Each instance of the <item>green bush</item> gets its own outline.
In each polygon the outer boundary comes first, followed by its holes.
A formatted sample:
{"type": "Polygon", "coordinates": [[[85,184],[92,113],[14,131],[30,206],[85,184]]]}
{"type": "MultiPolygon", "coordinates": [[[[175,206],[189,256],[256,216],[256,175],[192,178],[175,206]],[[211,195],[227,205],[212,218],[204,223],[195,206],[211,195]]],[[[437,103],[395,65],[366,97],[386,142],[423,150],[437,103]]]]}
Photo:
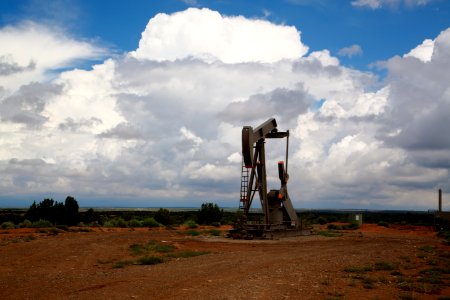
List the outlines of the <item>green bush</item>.
{"type": "Polygon", "coordinates": [[[191,220],[188,220],[185,224],[187,227],[193,229],[193,228],[197,228],[198,226],[198,225],[195,221],[191,220]]]}
{"type": "Polygon", "coordinates": [[[123,218],[119,217],[113,220],[113,224],[116,225],[113,227],[117,227],[124,228],[128,227],[128,224],[123,218]]]}
{"type": "Polygon", "coordinates": [[[221,232],[221,231],[216,229],[212,229],[208,232],[212,235],[215,236],[220,236],[221,232]]]}
{"type": "Polygon", "coordinates": [[[128,225],[127,221],[120,217],[109,220],[104,221],[103,226],[106,227],[111,228],[115,227],[126,228],[128,225]]]}
{"type": "Polygon", "coordinates": [[[53,224],[50,222],[46,220],[42,219],[41,219],[37,221],[32,224],[32,227],[37,228],[46,228],[53,227],[53,224]]]}
{"type": "Polygon", "coordinates": [[[26,219],[23,222],[19,223],[18,227],[21,228],[31,228],[33,224],[30,220],[26,219]]]}
{"type": "Polygon", "coordinates": [[[150,218],[145,218],[142,222],[142,224],[143,226],[152,228],[153,227],[158,227],[161,225],[152,217],[148,217],[150,218]]]}
{"type": "Polygon", "coordinates": [[[105,227],[110,228],[115,227],[114,223],[112,221],[108,220],[104,222],[103,225],[105,227]]]}
{"type": "Polygon", "coordinates": [[[7,221],[8,222],[4,222],[0,225],[1,229],[15,229],[16,227],[14,223],[7,221]]]}
{"type": "Polygon", "coordinates": [[[194,230],[188,230],[187,233],[188,234],[192,236],[197,236],[201,234],[197,231],[195,230],[194,230]]]}
{"type": "Polygon", "coordinates": [[[142,227],[143,225],[143,223],[142,222],[138,220],[133,218],[134,219],[132,219],[128,222],[128,226],[132,228],[142,227]]]}

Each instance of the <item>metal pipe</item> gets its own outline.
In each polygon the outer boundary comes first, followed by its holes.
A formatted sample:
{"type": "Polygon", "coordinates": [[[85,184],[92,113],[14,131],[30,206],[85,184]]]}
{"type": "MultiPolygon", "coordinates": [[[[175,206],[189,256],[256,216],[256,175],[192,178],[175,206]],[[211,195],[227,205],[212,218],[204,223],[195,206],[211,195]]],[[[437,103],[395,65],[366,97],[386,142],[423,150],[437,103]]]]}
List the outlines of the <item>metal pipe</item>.
{"type": "Polygon", "coordinates": [[[286,150],[285,166],[285,171],[287,175],[288,173],[288,157],[289,141],[289,130],[287,130],[287,135],[286,150]]]}

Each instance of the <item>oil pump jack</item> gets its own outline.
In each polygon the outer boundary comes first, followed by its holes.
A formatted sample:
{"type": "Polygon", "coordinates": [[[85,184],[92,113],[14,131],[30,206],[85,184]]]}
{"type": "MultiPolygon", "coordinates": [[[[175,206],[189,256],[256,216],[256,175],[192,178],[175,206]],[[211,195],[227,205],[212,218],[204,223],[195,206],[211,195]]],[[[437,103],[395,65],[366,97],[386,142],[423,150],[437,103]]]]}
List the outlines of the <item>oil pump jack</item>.
{"type": "Polygon", "coordinates": [[[239,207],[242,213],[241,219],[237,223],[235,227],[230,233],[232,237],[249,239],[256,238],[270,238],[286,236],[306,235],[310,231],[303,228],[290,199],[287,189],[287,185],[289,177],[287,172],[288,166],[289,131],[282,132],[277,130],[277,121],[273,118],[271,118],[254,129],[250,126],[244,126],[242,130],[242,154],[243,160],[242,165],[241,180],[240,203],[239,207]],[[286,137],[286,153],[285,162],[282,161],[278,162],[278,173],[281,185],[280,189],[273,189],[267,192],[267,180],[265,150],[265,139],[282,139],[286,137]],[[263,220],[249,220],[250,210],[256,192],[258,192],[261,204],[263,215],[263,220]]]}

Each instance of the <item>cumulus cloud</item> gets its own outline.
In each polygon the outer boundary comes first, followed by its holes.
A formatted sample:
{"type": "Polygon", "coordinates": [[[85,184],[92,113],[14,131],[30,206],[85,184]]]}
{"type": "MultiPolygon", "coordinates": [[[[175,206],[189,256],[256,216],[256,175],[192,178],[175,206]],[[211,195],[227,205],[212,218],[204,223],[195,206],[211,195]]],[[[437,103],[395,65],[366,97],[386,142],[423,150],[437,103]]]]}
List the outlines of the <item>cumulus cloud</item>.
{"type": "MultiPolygon", "coordinates": [[[[183,12],[157,15],[150,20],[137,49],[123,56],[108,59],[89,70],[70,69],[60,72],[51,80],[42,74],[58,66],[71,64],[60,58],[41,69],[41,56],[27,56],[22,60],[3,51],[4,79],[30,73],[27,79],[16,80],[17,88],[7,85],[0,89],[0,188],[4,195],[73,194],[79,199],[134,199],[120,205],[169,206],[197,205],[205,201],[214,201],[226,206],[237,206],[241,165],[240,133],[243,125],[256,126],[270,117],[276,117],[280,130],[291,129],[289,170],[290,176],[290,194],[296,207],[409,208],[431,208],[434,188],[448,186],[450,142],[442,131],[450,126],[445,114],[449,111],[449,30],[444,31],[433,40],[433,50],[429,60],[417,59],[417,55],[397,56],[385,62],[388,75],[382,84],[374,74],[344,67],[327,49],[309,53],[300,40],[300,31],[292,27],[238,17],[230,17],[205,9],[190,9],[183,12]],[[249,54],[235,52],[239,24],[243,29],[242,33],[255,44],[248,45],[249,54]],[[206,19],[211,21],[210,45],[190,38],[204,34],[206,19]],[[267,42],[273,43],[276,34],[277,48],[259,48],[267,42]],[[27,70],[31,61],[39,71],[27,70]]],[[[267,158],[270,189],[279,187],[276,171],[277,161],[284,159],[284,146],[274,141],[267,141],[267,158]]],[[[60,36],[58,41],[77,42],[68,37],[60,36]]],[[[92,57],[77,54],[68,59],[92,57]]]]}
{"type": "Polygon", "coordinates": [[[341,56],[354,57],[352,56],[362,55],[363,52],[361,47],[358,45],[355,44],[348,47],[341,48],[338,52],[338,55],[341,56]]]}
{"type": "Polygon", "coordinates": [[[185,11],[169,15],[161,13],[151,19],[142,35],[138,49],[130,54],[134,57],[160,61],[182,59],[188,57],[200,58],[209,61],[220,60],[226,63],[257,62],[273,62],[283,59],[294,59],[303,56],[309,49],[300,42],[300,33],[295,27],[289,26],[276,25],[264,20],[250,20],[243,17],[231,17],[223,16],[217,12],[206,8],[202,9],[191,8],[185,11]]]}
{"type": "Polygon", "coordinates": [[[422,44],[411,50],[411,51],[404,55],[404,57],[414,57],[419,59],[424,62],[426,62],[430,61],[433,53],[434,47],[434,41],[430,39],[425,39],[422,44]]]}
{"type": "Polygon", "coordinates": [[[450,140],[444,132],[450,125],[447,115],[450,110],[450,95],[448,85],[450,78],[448,70],[450,66],[449,54],[450,50],[450,28],[440,33],[434,42],[434,52],[429,59],[416,59],[409,55],[402,58],[394,57],[388,61],[387,66],[390,76],[390,86],[391,92],[388,101],[388,112],[386,116],[388,121],[383,128],[383,132],[394,132],[389,135],[383,135],[386,141],[406,149],[415,150],[441,150],[450,148],[450,140]]]}

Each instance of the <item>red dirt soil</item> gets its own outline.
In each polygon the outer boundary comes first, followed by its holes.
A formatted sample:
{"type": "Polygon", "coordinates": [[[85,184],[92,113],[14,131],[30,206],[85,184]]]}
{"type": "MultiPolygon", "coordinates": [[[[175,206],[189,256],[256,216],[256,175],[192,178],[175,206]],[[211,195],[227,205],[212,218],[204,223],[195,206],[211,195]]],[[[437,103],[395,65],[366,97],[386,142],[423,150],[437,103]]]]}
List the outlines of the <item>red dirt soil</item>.
{"type": "MultiPolygon", "coordinates": [[[[88,232],[56,232],[40,233],[35,229],[0,230],[0,299],[336,299],[439,299],[450,295],[449,274],[441,274],[439,283],[428,283],[422,271],[434,267],[450,269],[450,250],[430,227],[395,226],[388,228],[365,223],[360,229],[353,231],[341,231],[342,236],[330,237],[316,235],[275,240],[234,240],[210,234],[214,227],[194,229],[201,235],[193,237],[187,229],[168,230],[164,229],[117,229],[95,228],[88,232]],[[141,257],[130,250],[130,245],[146,245],[150,242],[162,246],[170,245],[169,253],[162,252],[154,253],[164,259],[164,263],[153,265],[129,264],[136,261],[141,257]],[[185,258],[175,255],[187,251],[204,255],[185,258]],[[119,269],[120,262],[129,262],[119,269]]],[[[222,236],[229,228],[222,227],[222,236]]]]}

